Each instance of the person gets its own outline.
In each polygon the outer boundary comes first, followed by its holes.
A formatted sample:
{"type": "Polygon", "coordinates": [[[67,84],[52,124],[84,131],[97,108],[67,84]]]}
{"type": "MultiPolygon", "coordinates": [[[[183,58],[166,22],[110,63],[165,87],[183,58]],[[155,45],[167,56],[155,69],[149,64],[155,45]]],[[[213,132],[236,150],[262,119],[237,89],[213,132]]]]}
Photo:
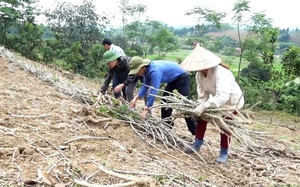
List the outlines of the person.
{"type": "MultiPolygon", "coordinates": [[[[189,73],[182,69],[178,63],[170,61],[165,60],[161,60],[151,61],[148,59],[143,59],[140,57],[136,56],[131,59],[130,64],[130,70],[129,74],[134,75],[143,76],[143,81],[144,83],[138,93],[130,103],[130,106],[134,108],[138,99],[143,98],[149,90],[149,95],[147,103],[144,109],[141,114],[143,118],[145,118],[150,107],[152,107],[154,103],[155,99],[155,95],[157,95],[161,83],[167,83],[163,93],[162,98],[169,95],[173,90],[177,89],[180,94],[190,99],[190,78],[189,73]]],[[[196,125],[194,118],[185,118],[186,123],[189,130],[194,136],[196,125]]],[[[161,118],[169,118],[172,113],[172,108],[161,108],[161,118]]],[[[170,127],[174,125],[171,119],[166,120],[170,127]]],[[[166,101],[163,98],[162,101],[166,101]]]]}
{"type": "Polygon", "coordinates": [[[114,89],[114,94],[115,98],[120,98],[122,91],[123,97],[125,100],[130,101],[133,99],[133,93],[137,83],[138,77],[134,76],[128,76],[129,70],[130,72],[129,64],[131,57],[126,56],[122,56],[112,51],[106,51],[103,55],[103,62],[105,65],[106,63],[109,68],[108,74],[107,74],[104,82],[100,89],[99,94],[97,98],[97,103],[99,102],[101,103],[104,96],[108,88],[111,81],[113,80],[112,88],[114,89]]]}
{"type": "Polygon", "coordinates": [[[125,54],[122,48],[118,46],[113,44],[111,40],[107,38],[105,38],[102,43],[103,47],[107,50],[115,52],[115,53],[120,55],[121,56],[125,56],[125,54]]]}
{"type": "Polygon", "coordinates": [[[122,93],[124,99],[129,102],[133,99],[133,94],[136,87],[137,83],[138,80],[142,80],[142,77],[139,77],[135,75],[128,75],[129,71],[130,71],[129,64],[131,57],[126,56],[122,56],[112,51],[106,51],[103,55],[103,63],[107,64],[109,68],[109,70],[103,85],[102,85],[98,96],[96,100],[97,102],[95,103],[101,103],[108,88],[111,81],[112,79],[113,81],[112,87],[113,89],[115,98],[120,98],[122,93]]]}
{"type": "MultiPolygon", "coordinates": [[[[188,71],[197,71],[196,76],[198,99],[201,104],[193,110],[199,117],[206,110],[210,108],[217,108],[221,107],[230,110],[232,110],[235,115],[237,113],[236,110],[242,108],[244,104],[244,99],[242,91],[239,86],[235,80],[233,73],[227,68],[223,64],[220,58],[215,55],[211,52],[198,45],[195,48],[186,58],[181,64],[182,68],[188,71]]],[[[200,119],[197,123],[195,141],[192,147],[186,148],[185,153],[192,153],[195,151],[199,151],[205,140],[203,140],[207,125],[207,121],[200,119]]],[[[221,138],[220,141],[220,154],[218,158],[217,157],[217,162],[226,163],[228,156],[228,150],[230,142],[231,137],[224,133],[220,133],[221,138]]]]}

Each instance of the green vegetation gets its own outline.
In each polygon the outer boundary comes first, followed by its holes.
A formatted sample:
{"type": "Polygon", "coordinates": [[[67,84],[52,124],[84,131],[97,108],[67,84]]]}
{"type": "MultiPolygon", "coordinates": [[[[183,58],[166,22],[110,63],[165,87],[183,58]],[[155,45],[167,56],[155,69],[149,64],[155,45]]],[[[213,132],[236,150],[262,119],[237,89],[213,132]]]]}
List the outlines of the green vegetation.
{"type": "MultiPolygon", "coordinates": [[[[101,43],[104,37],[112,38],[114,44],[121,46],[129,57],[136,55],[154,60],[165,59],[181,63],[192,49],[195,43],[200,43],[207,49],[220,56],[223,61],[231,66],[231,70],[244,91],[247,107],[262,101],[257,107],[268,110],[280,110],[295,115],[300,115],[300,102],[299,83],[291,83],[296,78],[300,76],[300,51],[299,44],[300,33],[299,29],[291,30],[289,28],[280,30],[272,25],[272,21],[262,13],[251,13],[250,0],[238,0],[233,7],[235,25],[223,24],[223,20],[228,14],[224,12],[220,12],[198,6],[186,11],[186,15],[196,16],[198,20],[193,27],[177,29],[169,27],[165,24],[155,20],[147,20],[147,7],[142,4],[132,5],[126,0],[120,0],[119,8],[122,13],[122,29],[116,29],[110,24],[111,18],[104,15],[98,15],[92,0],[83,1],[83,5],[76,5],[69,2],[58,3],[55,8],[45,12],[40,12],[36,8],[35,0],[17,1],[4,1],[0,8],[0,44],[32,60],[41,61],[46,64],[53,64],[71,72],[77,73],[96,80],[102,79],[107,72],[107,66],[101,62],[102,56],[105,51],[101,43]],[[40,14],[44,14],[47,20],[45,25],[37,25],[35,19],[40,14]],[[252,14],[249,20],[247,14],[252,14]]],[[[195,73],[191,72],[191,93],[193,98],[197,98],[196,87],[194,77],[195,73]]],[[[120,112],[125,109],[119,108],[120,112]]]]}

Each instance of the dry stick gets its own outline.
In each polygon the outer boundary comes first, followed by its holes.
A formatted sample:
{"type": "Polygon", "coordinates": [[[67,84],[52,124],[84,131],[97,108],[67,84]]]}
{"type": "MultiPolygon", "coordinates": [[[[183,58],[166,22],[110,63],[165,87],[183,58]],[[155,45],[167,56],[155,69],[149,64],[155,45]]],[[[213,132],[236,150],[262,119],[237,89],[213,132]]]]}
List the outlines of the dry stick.
{"type": "MultiPolygon", "coordinates": [[[[140,137],[141,137],[135,129],[134,129],[132,124],[136,124],[133,120],[128,117],[124,115],[122,115],[118,113],[111,109],[108,109],[118,115],[124,117],[122,118],[127,118],[131,125],[131,126],[140,137]]],[[[164,151],[160,149],[156,146],[155,147],[152,143],[148,142],[145,138],[143,138],[147,143],[156,148],[162,152],[174,158],[174,157],[175,156],[171,155],[165,151],[164,151]]],[[[195,159],[189,155],[178,149],[174,146],[172,144],[168,145],[174,148],[178,151],[185,154],[186,156],[187,154],[190,158],[195,159]]],[[[196,153],[199,158],[205,163],[207,162],[199,155],[201,154],[196,153]]],[[[167,138],[165,139],[160,139],[158,135],[158,138],[162,141],[165,146],[166,146],[165,141],[166,140],[167,140],[167,138]]],[[[181,142],[181,143],[187,147],[191,147],[190,146],[185,144],[181,142]]],[[[149,125],[150,129],[151,129],[154,127],[151,125],[149,125]]],[[[157,135],[153,134],[152,135],[157,137],[157,135]]],[[[144,121],[142,122],[146,123],[148,122],[144,121]]],[[[178,136],[176,139],[179,140],[178,136]]],[[[159,127],[157,124],[156,127],[159,127]]],[[[139,124],[138,126],[140,126],[139,124]]],[[[153,117],[154,119],[154,116],[153,117]]]]}
{"type": "Polygon", "coordinates": [[[19,115],[11,114],[11,113],[9,114],[13,117],[20,118],[42,118],[52,116],[52,114],[45,114],[36,116],[28,115],[29,116],[25,115],[19,115]]]}
{"type": "Polygon", "coordinates": [[[120,174],[117,173],[107,169],[103,166],[96,162],[92,160],[93,163],[98,166],[98,169],[105,173],[114,177],[120,178],[131,182],[122,183],[122,184],[105,185],[91,184],[85,181],[81,181],[76,179],[74,179],[74,183],[85,186],[94,187],[124,187],[141,185],[145,185],[149,186],[150,182],[151,184],[151,179],[147,178],[143,178],[131,177],[120,174]]]}
{"type": "MultiPolygon", "coordinates": [[[[228,134],[230,135],[234,135],[236,137],[240,140],[243,139],[237,135],[238,134],[232,132],[230,129],[232,127],[228,127],[224,121],[223,117],[218,116],[214,114],[211,114],[207,112],[205,112],[200,116],[202,117],[207,121],[215,124],[216,125],[217,125],[228,134]],[[216,120],[217,120],[217,123],[213,122],[216,120]]],[[[190,109],[184,109],[180,107],[181,108],[176,108],[179,110],[191,112],[190,109]]],[[[233,121],[232,119],[231,121],[233,121]]]]}
{"type": "Polygon", "coordinates": [[[65,94],[72,97],[84,102],[88,104],[92,103],[90,96],[85,93],[90,93],[90,91],[83,87],[84,88],[79,88],[78,86],[71,83],[65,80],[61,77],[47,72],[47,71],[40,68],[38,68],[21,60],[16,58],[10,51],[5,49],[4,47],[0,47],[0,52],[10,63],[14,63],[25,70],[26,71],[35,75],[40,79],[45,82],[49,82],[48,83],[53,86],[53,88],[62,94],[65,94]]]}
{"type": "Polygon", "coordinates": [[[47,173],[50,173],[53,168],[56,167],[59,162],[63,160],[61,157],[59,160],[58,160],[53,164],[51,166],[47,171],[47,173]]]}
{"type": "Polygon", "coordinates": [[[9,134],[14,136],[14,131],[11,129],[6,127],[0,126],[0,130],[1,130],[8,133],[9,134]]]}
{"type": "Polygon", "coordinates": [[[138,181],[133,181],[120,184],[107,185],[93,184],[89,183],[85,181],[81,181],[77,179],[73,179],[73,182],[76,184],[89,187],[128,187],[132,186],[141,185],[138,181]]]}
{"type": "Polygon", "coordinates": [[[90,139],[105,140],[109,140],[112,138],[106,137],[95,137],[89,136],[86,136],[82,137],[78,137],[68,140],[62,143],[67,144],[75,141],[82,140],[90,139]]]}
{"type": "Polygon", "coordinates": [[[99,168],[98,170],[94,172],[94,173],[87,177],[86,176],[86,181],[87,181],[99,172],[101,171],[99,168]]]}
{"type": "Polygon", "coordinates": [[[19,148],[17,147],[12,148],[14,149],[12,157],[12,161],[10,162],[14,162],[16,151],[19,151],[19,148]]]}
{"type": "Polygon", "coordinates": [[[96,124],[102,122],[110,121],[113,119],[109,118],[95,119],[93,117],[89,116],[86,120],[85,118],[85,121],[89,121],[93,123],[94,124],[96,124]]]}
{"type": "Polygon", "coordinates": [[[47,142],[55,148],[61,155],[64,159],[68,161],[68,158],[66,157],[65,156],[63,153],[58,147],[48,140],[44,138],[40,135],[37,133],[35,133],[35,134],[47,142]]]}
{"type": "MultiPolygon", "coordinates": [[[[222,118],[213,114],[207,113],[209,112],[204,112],[203,114],[205,119],[205,115],[208,115],[209,119],[206,121],[210,121],[217,125],[228,134],[232,134],[236,137],[237,137],[239,141],[244,143],[245,145],[250,147],[253,151],[254,150],[244,139],[234,130],[236,129],[230,126],[228,127],[225,122],[224,124],[225,119],[222,118]],[[218,123],[213,122],[217,119],[218,123]],[[212,118],[214,120],[209,120],[212,118]],[[233,129],[233,133],[232,131],[233,129]]],[[[183,106],[187,106],[187,104],[185,103],[175,103],[165,102],[165,104],[162,104],[158,106],[161,107],[170,107],[175,108],[179,110],[185,110],[183,106]]],[[[226,114],[234,119],[238,119],[238,122],[241,123],[252,123],[248,121],[244,121],[247,119],[237,110],[236,110],[238,113],[242,118],[238,118],[238,116],[236,116],[230,113],[228,114],[226,114]]],[[[211,109],[207,111],[225,111],[228,109],[211,109]]],[[[168,99],[172,101],[174,102],[179,100],[171,97],[167,97],[166,99],[168,99]]],[[[230,120],[230,123],[234,125],[232,126],[236,126],[237,120],[230,120]]],[[[191,110],[189,108],[187,111],[191,112],[191,110]]],[[[228,122],[229,120],[225,121],[228,122]]],[[[192,108],[194,107],[189,107],[192,108]]]]}
{"type": "Polygon", "coordinates": [[[165,174],[153,173],[147,172],[135,171],[131,171],[123,170],[113,169],[113,171],[120,173],[130,174],[141,175],[156,176],[165,176],[165,174]]]}
{"type": "MultiPolygon", "coordinates": [[[[189,164],[184,161],[174,156],[159,148],[147,140],[138,133],[137,132],[135,128],[134,128],[132,124],[134,123],[131,123],[132,129],[136,132],[138,136],[142,138],[147,143],[153,147],[157,149],[161,152],[183,163],[189,164]]],[[[200,159],[205,163],[206,163],[204,159],[197,153],[200,159]]],[[[191,156],[187,154],[189,158],[190,157],[193,160],[197,161],[196,159],[191,156]]],[[[185,153],[180,150],[178,151],[182,153],[184,153],[185,155],[185,153]]]]}
{"type": "Polygon", "coordinates": [[[119,174],[110,170],[109,170],[100,164],[92,160],[91,162],[92,162],[96,165],[97,165],[100,170],[106,174],[119,178],[130,181],[139,181],[143,182],[141,181],[145,182],[145,181],[149,182],[149,179],[148,178],[144,178],[141,180],[137,179],[139,178],[127,176],[125,175],[119,174]]]}
{"type": "MultiPolygon", "coordinates": [[[[182,175],[190,180],[194,185],[194,186],[198,186],[194,183],[197,182],[199,182],[195,179],[193,178],[195,177],[192,177],[186,174],[174,169],[170,167],[168,167],[168,169],[173,171],[180,175],[182,175]]],[[[160,165],[165,166],[167,165],[158,160],[156,160],[160,165]]],[[[210,170],[208,167],[209,171],[210,171],[210,170]]]]}

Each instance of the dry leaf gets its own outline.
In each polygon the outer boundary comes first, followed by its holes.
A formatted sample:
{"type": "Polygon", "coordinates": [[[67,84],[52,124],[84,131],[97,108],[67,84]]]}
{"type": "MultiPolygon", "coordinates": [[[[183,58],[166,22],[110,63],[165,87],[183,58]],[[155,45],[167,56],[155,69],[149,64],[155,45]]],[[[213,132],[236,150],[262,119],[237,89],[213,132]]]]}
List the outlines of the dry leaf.
{"type": "Polygon", "coordinates": [[[46,172],[39,169],[38,170],[38,177],[41,178],[44,183],[51,186],[52,185],[53,185],[57,182],[51,177],[52,176],[46,173],[46,172]]]}

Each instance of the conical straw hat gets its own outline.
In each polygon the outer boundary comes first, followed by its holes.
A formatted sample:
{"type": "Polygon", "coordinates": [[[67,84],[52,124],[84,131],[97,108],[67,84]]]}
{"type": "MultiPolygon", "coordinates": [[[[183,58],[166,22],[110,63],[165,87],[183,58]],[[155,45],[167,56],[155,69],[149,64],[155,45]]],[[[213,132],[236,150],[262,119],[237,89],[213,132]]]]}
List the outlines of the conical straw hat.
{"type": "Polygon", "coordinates": [[[211,68],[221,63],[222,60],[217,56],[211,52],[200,46],[198,45],[200,44],[196,44],[196,46],[191,52],[183,61],[181,64],[181,67],[186,70],[189,71],[198,71],[211,68]]]}

